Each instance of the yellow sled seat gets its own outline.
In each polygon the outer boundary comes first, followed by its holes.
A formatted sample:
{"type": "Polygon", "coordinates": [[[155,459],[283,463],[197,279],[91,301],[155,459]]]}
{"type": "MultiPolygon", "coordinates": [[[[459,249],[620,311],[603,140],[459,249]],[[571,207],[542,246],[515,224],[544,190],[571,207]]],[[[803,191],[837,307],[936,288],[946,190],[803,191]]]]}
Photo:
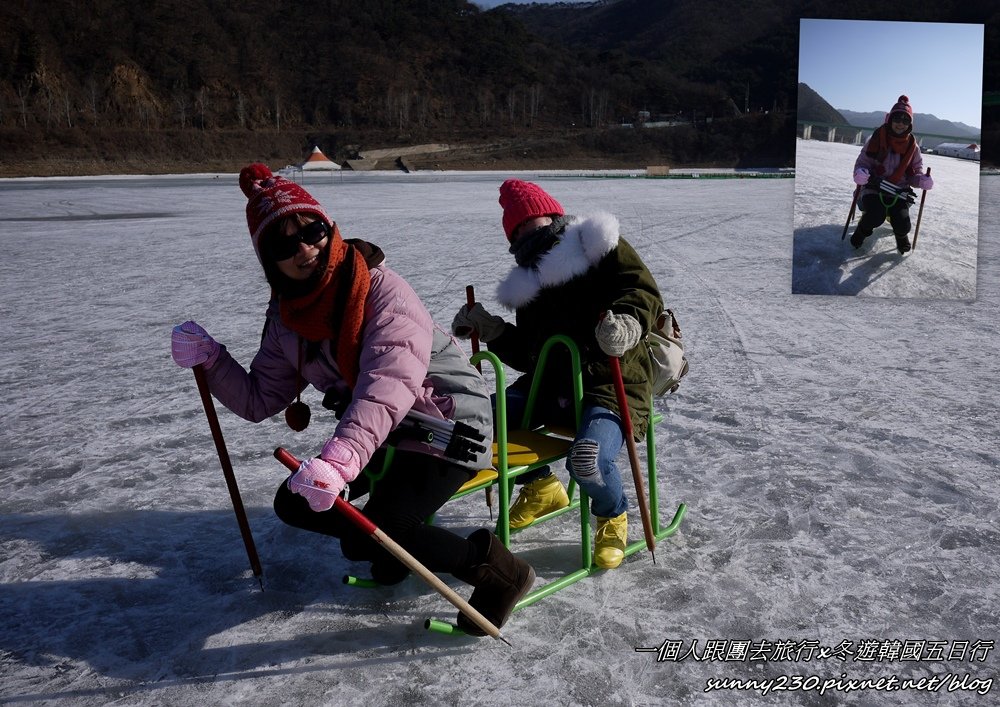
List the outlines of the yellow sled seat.
{"type": "Polygon", "coordinates": [[[452,497],[452,499],[459,498],[473,492],[490,487],[495,483],[499,475],[495,468],[481,469],[476,475],[461,486],[452,497]]]}
{"type": "MultiPolygon", "coordinates": [[[[565,456],[568,452],[572,439],[554,436],[546,432],[533,430],[518,429],[509,431],[507,437],[507,463],[510,470],[517,470],[521,467],[536,467],[548,464],[565,456]]],[[[493,443],[494,464],[499,464],[499,450],[498,443],[493,443]]]]}
{"type": "MultiPolygon", "coordinates": [[[[548,464],[566,456],[572,440],[554,436],[545,432],[528,430],[513,430],[508,433],[507,444],[507,460],[508,472],[522,473],[532,468],[548,464]]],[[[493,468],[481,470],[461,487],[452,498],[457,498],[490,486],[498,480],[500,474],[497,470],[501,464],[498,444],[493,442],[493,468]]]]}

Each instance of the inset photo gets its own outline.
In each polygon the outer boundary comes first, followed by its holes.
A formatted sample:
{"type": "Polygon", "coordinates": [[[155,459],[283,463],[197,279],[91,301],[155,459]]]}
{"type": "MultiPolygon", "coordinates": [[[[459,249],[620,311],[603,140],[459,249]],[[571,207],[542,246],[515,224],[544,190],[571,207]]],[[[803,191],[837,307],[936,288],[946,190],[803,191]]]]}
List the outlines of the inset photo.
{"type": "Polygon", "coordinates": [[[801,19],[800,28],[792,293],[970,300],[976,297],[984,25],[967,24],[801,19]]]}

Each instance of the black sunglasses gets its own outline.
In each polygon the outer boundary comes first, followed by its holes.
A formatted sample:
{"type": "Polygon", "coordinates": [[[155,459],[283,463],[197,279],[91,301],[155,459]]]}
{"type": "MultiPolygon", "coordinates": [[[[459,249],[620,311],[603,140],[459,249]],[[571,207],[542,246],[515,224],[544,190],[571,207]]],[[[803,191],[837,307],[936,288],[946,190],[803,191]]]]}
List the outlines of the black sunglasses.
{"type": "Polygon", "coordinates": [[[900,122],[908,125],[912,122],[909,116],[905,114],[896,114],[891,117],[892,122],[900,122]]]}
{"type": "Polygon", "coordinates": [[[323,220],[317,220],[306,225],[290,235],[276,235],[270,239],[267,251],[267,255],[271,260],[280,261],[291,258],[298,252],[300,243],[313,246],[319,243],[330,235],[331,229],[323,220]]]}

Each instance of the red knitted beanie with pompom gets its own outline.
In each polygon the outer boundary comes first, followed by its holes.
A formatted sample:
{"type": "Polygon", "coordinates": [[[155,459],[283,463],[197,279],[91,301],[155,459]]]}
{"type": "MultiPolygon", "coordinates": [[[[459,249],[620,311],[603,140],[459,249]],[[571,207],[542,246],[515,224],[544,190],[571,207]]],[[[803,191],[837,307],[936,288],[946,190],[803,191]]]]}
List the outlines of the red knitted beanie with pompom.
{"type": "Polygon", "coordinates": [[[295,213],[312,213],[332,226],[332,221],[324,209],[310,194],[297,184],[280,176],[274,175],[268,167],[261,163],[254,163],[242,168],[239,177],[240,188],[247,197],[246,216],[248,226],[255,251],[260,259],[260,236],[270,224],[283,217],[295,213]]]}
{"type": "Polygon", "coordinates": [[[901,95],[888,114],[886,123],[893,114],[904,113],[909,116],[912,122],[913,116],[913,110],[909,102],[909,98],[905,95],[901,95]]]}

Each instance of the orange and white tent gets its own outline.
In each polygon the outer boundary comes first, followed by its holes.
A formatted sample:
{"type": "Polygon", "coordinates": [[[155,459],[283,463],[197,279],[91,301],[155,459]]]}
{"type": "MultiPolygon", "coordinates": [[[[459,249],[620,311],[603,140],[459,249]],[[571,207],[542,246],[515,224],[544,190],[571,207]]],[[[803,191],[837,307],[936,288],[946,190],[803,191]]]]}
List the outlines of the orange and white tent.
{"type": "Polygon", "coordinates": [[[307,160],[297,167],[303,171],[325,170],[340,170],[341,166],[334,162],[324,155],[318,146],[316,146],[307,160]]]}

